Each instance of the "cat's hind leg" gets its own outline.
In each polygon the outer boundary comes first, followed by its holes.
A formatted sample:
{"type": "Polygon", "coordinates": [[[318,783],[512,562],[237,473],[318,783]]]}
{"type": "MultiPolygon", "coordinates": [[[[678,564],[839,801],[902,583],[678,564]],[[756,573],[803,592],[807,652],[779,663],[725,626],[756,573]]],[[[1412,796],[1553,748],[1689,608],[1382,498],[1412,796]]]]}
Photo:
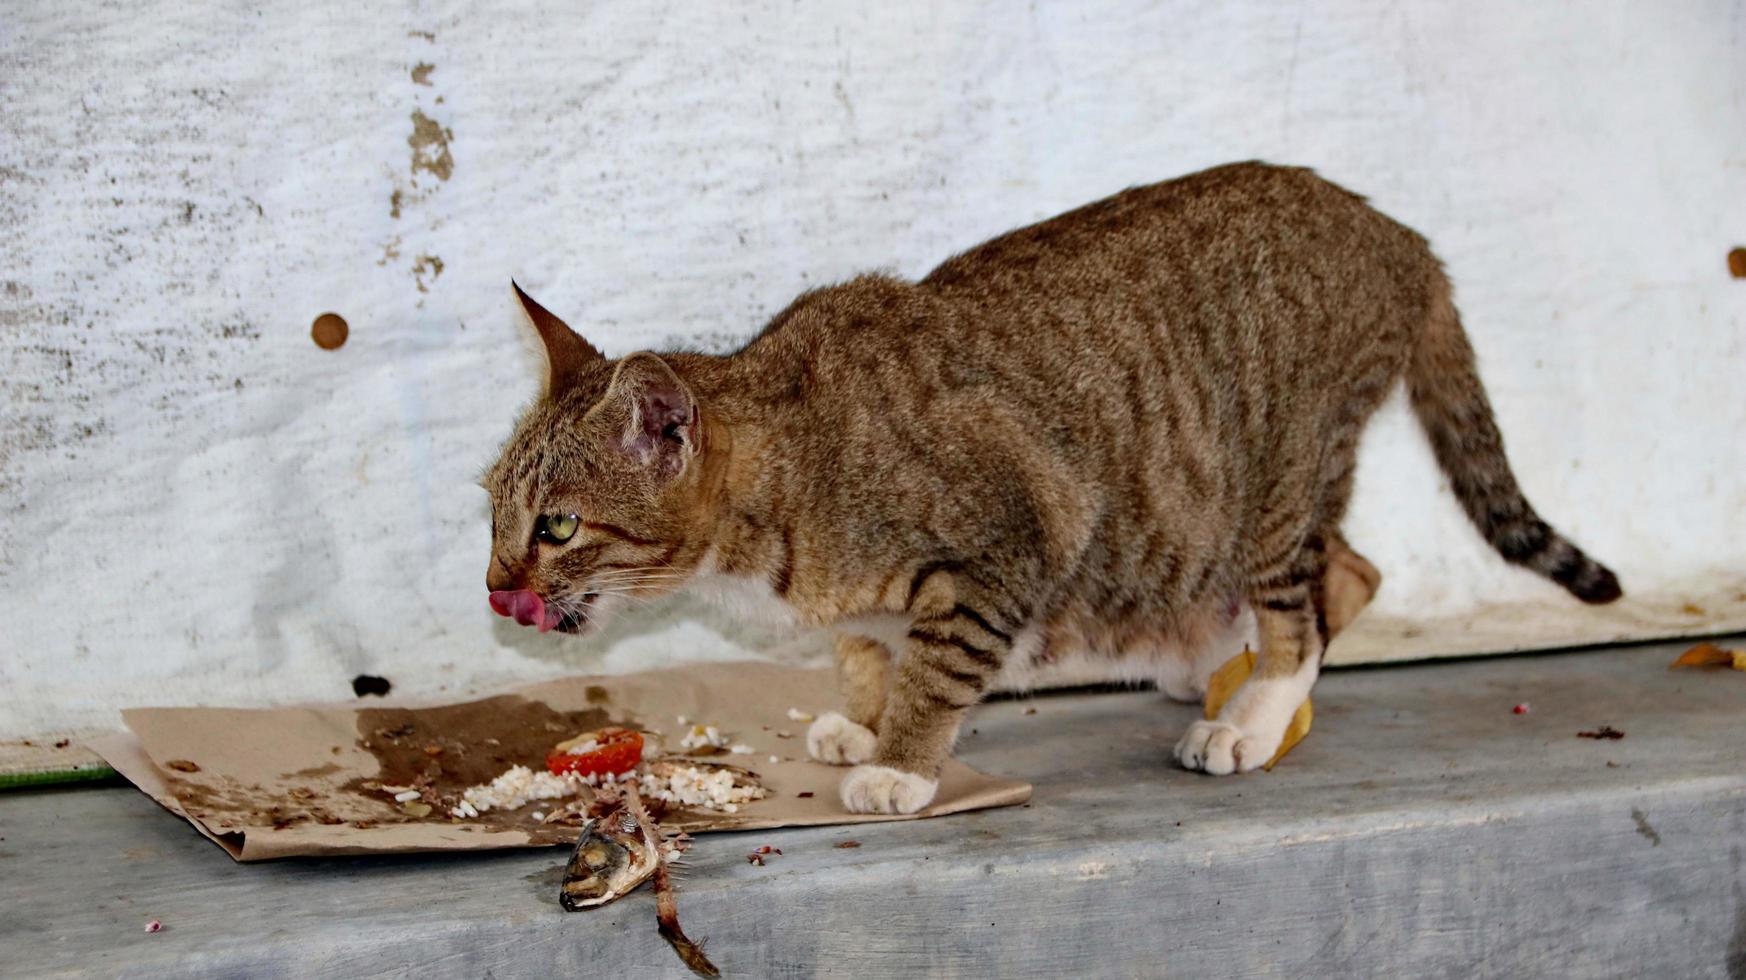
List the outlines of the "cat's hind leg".
{"type": "Polygon", "coordinates": [[[1323,649],[1322,631],[1313,599],[1326,568],[1327,556],[1322,536],[1310,535],[1282,570],[1251,580],[1247,597],[1255,616],[1260,648],[1255,670],[1221,710],[1219,718],[1194,722],[1176,746],[1176,755],[1183,767],[1216,775],[1250,771],[1264,764],[1275,754],[1292,717],[1308,695],[1319,673],[1323,649]]]}
{"type": "Polygon", "coordinates": [[[857,765],[872,758],[877,738],[876,732],[886,700],[892,655],[884,643],[869,637],[840,633],[835,639],[838,682],[845,704],[844,713],[824,712],[812,723],[807,735],[808,751],[815,760],[834,765],[857,765]]]}
{"type": "Polygon", "coordinates": [[[1381,586],[1382,574],[1365,557],[1353,550],[1338,532],[1331,532],[1326,537],[1328,561],[1322,580],[1321,594],[1316,600],[1326,626],[1327,641],[1331,641],[1365,609],[1381,586]]]}

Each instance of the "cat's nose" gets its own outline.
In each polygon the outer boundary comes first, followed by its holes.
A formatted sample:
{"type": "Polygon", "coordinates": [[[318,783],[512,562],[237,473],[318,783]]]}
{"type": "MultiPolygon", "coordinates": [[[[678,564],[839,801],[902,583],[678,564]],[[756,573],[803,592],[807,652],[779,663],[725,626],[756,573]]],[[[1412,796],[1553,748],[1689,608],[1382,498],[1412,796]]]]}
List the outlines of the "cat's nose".
{"type": "Polygon", "coordinates": [[[492,592],[501,592],[515,590],[518,584],[510,570],[500,561],[494,560],[488,569],[487,576],[487,589],[492,592]]]}

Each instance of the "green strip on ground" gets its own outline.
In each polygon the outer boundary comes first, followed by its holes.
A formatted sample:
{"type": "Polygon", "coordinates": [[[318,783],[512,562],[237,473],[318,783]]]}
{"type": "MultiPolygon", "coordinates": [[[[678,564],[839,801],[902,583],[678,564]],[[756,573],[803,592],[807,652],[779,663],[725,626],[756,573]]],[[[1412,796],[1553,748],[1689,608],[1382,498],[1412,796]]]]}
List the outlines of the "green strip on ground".
{"type": "Polygon", "coordinates": [[[15,789],[107,780],[118,776],[116,770],[107,766],[89,766],[73,768],[0,773],[0,791],[15,789]]]}

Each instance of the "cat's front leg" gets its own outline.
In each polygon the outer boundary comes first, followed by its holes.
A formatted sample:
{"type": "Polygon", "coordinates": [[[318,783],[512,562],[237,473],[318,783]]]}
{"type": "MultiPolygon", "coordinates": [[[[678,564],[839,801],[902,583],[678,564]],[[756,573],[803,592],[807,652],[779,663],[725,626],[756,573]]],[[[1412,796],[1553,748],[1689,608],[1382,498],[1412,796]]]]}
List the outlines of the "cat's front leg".
{"type": "Polygon", "coordinates": [[[965,713],[980,700],[1010,651],[1014,635],[1022,624],[1011,603],[987,596],[968,595],[961,589],[948,593],[948,601],[931,603],[914,620],[882,714],[872,760],[855,768],[844,777],[840,790],[845,808],[857,813],[915,813],[934,798],[939,770],[949,755],[965,713]]]}
{"type": "Polygon", "coordinates": [[[885,705],[890,671],[891,652],[882,642],[865,636],[840,633],[835,639],[838,684],[845,703],[844,713],[825,712],[813,722],[807,733],[808,751],[815,760],[834,765],[853,765],[868,761],[874,754],[877,728],[885,705]]]}

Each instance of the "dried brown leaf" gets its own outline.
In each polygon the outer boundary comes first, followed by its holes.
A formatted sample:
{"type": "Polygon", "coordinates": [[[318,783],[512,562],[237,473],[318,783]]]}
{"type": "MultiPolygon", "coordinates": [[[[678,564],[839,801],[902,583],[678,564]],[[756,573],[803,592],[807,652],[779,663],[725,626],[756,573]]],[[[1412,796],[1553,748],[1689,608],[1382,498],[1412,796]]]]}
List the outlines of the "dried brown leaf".
{"type": "Polygon", "coordinates": [[[1726,650],[1706,641],[1695,645],[1687,650],[1669,666],[1669,669],[1692,667],[1725,666],[1740,670],[1746,670],[1746,651],[1726,650]]]}

